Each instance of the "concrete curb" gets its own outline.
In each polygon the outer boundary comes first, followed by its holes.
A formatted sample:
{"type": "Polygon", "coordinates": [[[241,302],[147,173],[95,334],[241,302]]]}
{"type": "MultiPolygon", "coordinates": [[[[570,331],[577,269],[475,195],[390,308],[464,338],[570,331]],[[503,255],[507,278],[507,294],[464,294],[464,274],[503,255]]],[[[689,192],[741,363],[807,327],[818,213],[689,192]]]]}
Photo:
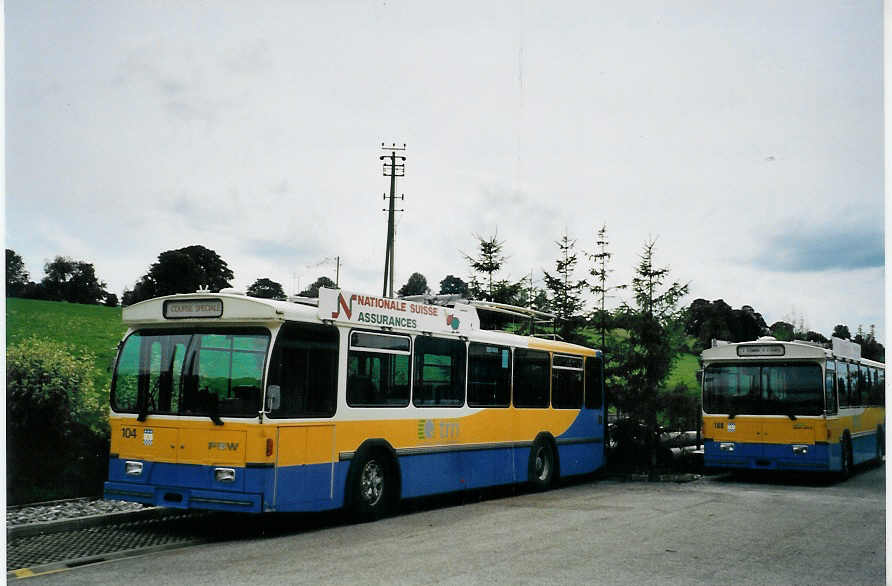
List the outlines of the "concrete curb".
{"type": "Polygon", "coordinates": [[[143,520],[162,517],[168,514],[173,514],[183,511],[161,507],[152,507],[139,510],[104,514],[68,519],[15,526],[7,528],[7,540],[49,533],[77,530],[85,528],[138,520],[143,520]]]}

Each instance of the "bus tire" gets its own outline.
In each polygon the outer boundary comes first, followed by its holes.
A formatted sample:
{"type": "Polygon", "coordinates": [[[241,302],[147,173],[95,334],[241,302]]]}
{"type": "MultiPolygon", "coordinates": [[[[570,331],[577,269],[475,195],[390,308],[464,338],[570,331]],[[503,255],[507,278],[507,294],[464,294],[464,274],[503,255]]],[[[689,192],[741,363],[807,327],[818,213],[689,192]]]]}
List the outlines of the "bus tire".
{"type": "Polygon", "coordinates": [[[390,457],[383,450],[370,450],[360,453],[353,463],[350,486],[352,511],[355,518],[362,522],[376,520],[390,513],[396,501],[397,484],[390,457]]]}
{"type": "Polygon", "coordinates": [[[556,464],[554,451],[550,442],[542,436],[536,438],[531,449],[529,465],[529,479],[531,487],[537,491],[544,491],[550,488],[553,483],[555,476],[556,464]]]}
{"type": "Polygon", "coordinates": [[[848,434],[846,433],[843,437],[840,444],[841,452],[841,467],[839,475],[841,480],[847,479],[851,476],[853,468],[853,456],[851,442],[848,434]]]}

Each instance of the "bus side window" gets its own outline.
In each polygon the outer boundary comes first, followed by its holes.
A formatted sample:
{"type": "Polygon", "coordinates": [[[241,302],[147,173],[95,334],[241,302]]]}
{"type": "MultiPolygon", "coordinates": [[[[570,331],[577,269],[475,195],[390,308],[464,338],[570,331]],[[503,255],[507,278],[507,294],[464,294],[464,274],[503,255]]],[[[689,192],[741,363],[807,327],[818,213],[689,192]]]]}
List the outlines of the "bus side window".
{"type": "Polygon", "coordinates": [[[866,405],[870,403],[870,396],[869,371],[868,366],[860,365],[859,369],[858,388],[859,405],[866,405]]]}
{"type": "Polygon", "coordinates": [[[514,407],[529,408],[547,408],[549,404],[550,386],[550,355],[546,352],[518,348],[514,354],[515,359],[514,374],[514,407]]]}
{"type": "Polygon", "coordinates": [[[272,418],[295,417],[332,417],[336,409],[339,335],[336,327],[289,323],[282,326],[276,341],[269,370],[269,384],[281,386],[280,407],[269,414],[272,418]]]}
{"type": "Polygon", "coordinates": [[[588,409],[601,409],[603,402],[602,392],[603,388],[602,379],[602,359],[599,357],[587,357],[585,361],[585,407],[588,409]]]}
{"type": "Polygon", "coordinates": [[[347,404],[352,407],[406,407],[409,403],[410,353],[410,336],[360,331],[352,331],[350,335],[350,343],[348,355],[346,396],[347,404]]]}
{"type": "Polygon", "coordinates": [[[583,357],[569,356],[555,354],[552,359],[552,407],[559,409],[578,409],[583,406],[584,384],[583,357]]]}
{"type": "Polygon", "coordinates": [[[828,415],[832,415],[838,412],[836,400],[836,391],[835,386],[837,378],[836,379],[835,365],[834,361],[828,360],[826,364],[825,389],[825,410],[828,415]]]}
{"type": "Polygon", "coordinates": [[[471,342],[468,349],[469,372],[468,393],[468,406],[508,407],[510,400],[510,348],[481,343],[471,342]]]}
{"type": "Polygon", "coordinates": [[[869,397],[870,395],[869,405],[876,406],[880,405],[880,395],[881,391],[878,378],[878,369],[870,366],[869,371],[870,380],[869,385],[869,397]]]}
{"type": "Polygon", "coordinates": [[[838,403],[839,407],[845,407],[849,406],[848,385],[848,375],[847,364],[843,362],[837,362],[837,377],[838,403]]]}
{"type": "Polygon", "coordinates": [[[415,367],[413,393],[413,404],[420,407],[429,406],[442,406],[459,407],[464,404],[465,395],[466,347],[464,342],[426,336],[417,336],[415,340],[414,357],[415,367]]]}
{"type": "Polygon", "coordinates": [[[857,364],[848,364],[849,384],[848,383],[849,402],[850,406],[858,406],[860,402],[859,391],[860,387],[859,374],[859,368],[857,364]]]}

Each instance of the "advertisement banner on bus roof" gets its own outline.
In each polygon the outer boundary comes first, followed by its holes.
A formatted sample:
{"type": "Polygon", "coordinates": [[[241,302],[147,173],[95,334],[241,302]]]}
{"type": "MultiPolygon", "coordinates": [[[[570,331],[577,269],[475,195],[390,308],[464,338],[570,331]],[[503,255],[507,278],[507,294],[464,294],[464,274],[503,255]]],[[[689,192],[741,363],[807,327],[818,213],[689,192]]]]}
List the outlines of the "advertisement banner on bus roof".
{"type": "Polygon", "coordinates": [[[832,337],[832,350],[835,355],[842,357],[854,359],[861,359],[861,348],[860,344],[847,340],[835,337],[832,337]]]}
{"type": "Polygon", "coordinates": [[[472,310],[455,309],[441,306],[418,303],[401,299],[386,298],[333,289],[320,288],[319,293],[318,315],[320,319],[352,324],[363,327],[387,327],[444,333],[460,333],[464,330],[478,328],[476,312],[472,310]]]}

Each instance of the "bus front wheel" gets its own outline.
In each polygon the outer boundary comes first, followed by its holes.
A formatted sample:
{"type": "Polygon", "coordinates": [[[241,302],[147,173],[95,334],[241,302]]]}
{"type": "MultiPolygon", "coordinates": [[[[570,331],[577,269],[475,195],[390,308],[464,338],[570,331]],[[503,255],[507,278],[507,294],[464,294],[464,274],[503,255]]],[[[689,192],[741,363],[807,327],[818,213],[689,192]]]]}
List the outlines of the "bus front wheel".
{"type": "Polygon", "coordinates": [[[388,513],[392,502],[396,485],[390,470],[390,461],[380,452],[370,452],[360,457],[358,461],[354,462],[354,472],[351,483],[353,512],[360,521],[370,521],[380,518],[388,513]]]}

